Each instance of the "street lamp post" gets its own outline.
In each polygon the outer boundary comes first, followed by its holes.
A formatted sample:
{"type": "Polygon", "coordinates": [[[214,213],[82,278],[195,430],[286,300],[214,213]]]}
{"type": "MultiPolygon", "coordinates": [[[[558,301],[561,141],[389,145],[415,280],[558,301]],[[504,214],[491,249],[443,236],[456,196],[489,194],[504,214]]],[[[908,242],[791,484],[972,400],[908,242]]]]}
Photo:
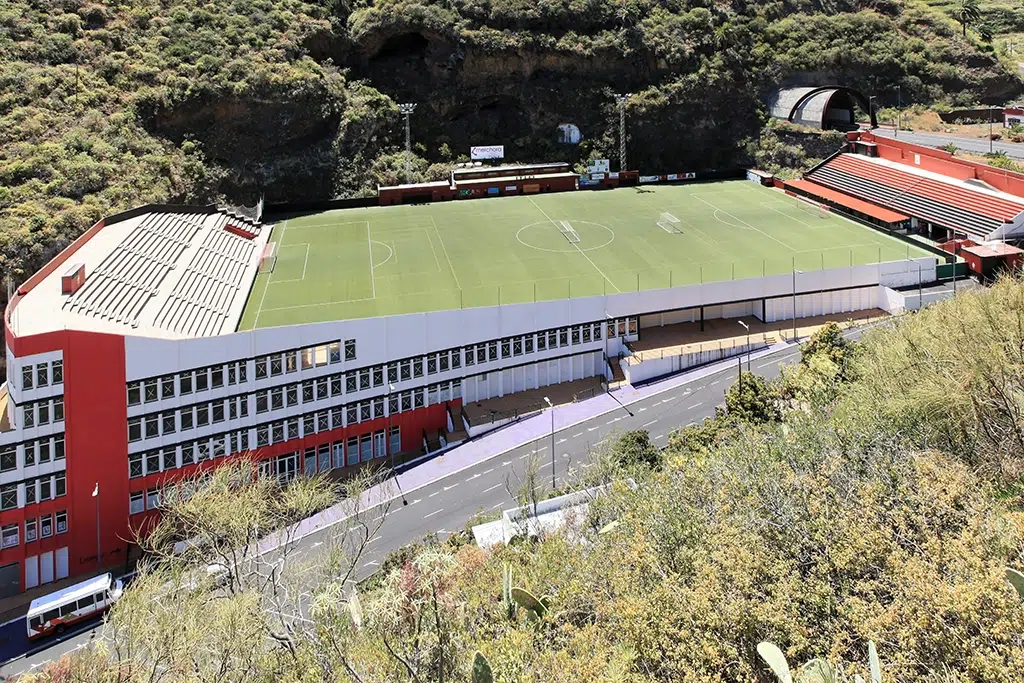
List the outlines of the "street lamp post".
{"type": "Polygon", "coordinates": [[[751,371],[750,336],[750,331],[749,327],[746,323],[739,319],[739,323],[746,331],[746,342],[748,361],[748,373],[752,372],[751,371]]]}
{"type": "Polygon", "coordinates": [[[898,133],[901,125],[902,109],[901,86],[897,84],[898,100],[897,119],[897,123],[895,133],[895,137],[899,138],[898,137],[898,133]]]}
{"type": "Polygon", "coordinates": [[[554,447],[555,447],[554,438],[554,408],[552,403],[549,398],[545,396],[544,400],[548,406],[551,418],[550,438],[551,460],[552,491],[556,490],[555,456],[554,447]]]}
{"type": "Polygon", "coordinates": [[[386,405],[387,413],[386,448],[390,455],[392,473],[394,473],[395,463],[395,453],[391,446],[391,433],[392,421],[391,398],[395,388],[393,384],[389,382],[388,386],[387,401],[386,405]]]}
{"type": "Polygon", "coordinates": [[[406,155],[405,160],[406,184],[411,184],[411,147],[410,124],[410,117],[416,107],[416,103],[403,103],[398,105],[399,112],[404,115],[405,129],[405,147],[406,155]]]}
{"type": "Polygon", "coordinates": [[[92,494],[96,502],[96,532],[97,554],[97,566],[98,570],[102,568],[101,555],[101,524],[99,498],[99,486],[97,481],[92,494]]]}
{"type": "Polygon", "coordinates": [[[633,93],[625,93],[623,94],[616,94],[615,96],[619,111],[619,129],[620,147],[619,151],[620,171],[627,171],[627,165],[626,128],[625,129],[626,113],[626,104],[633,93]]]}
{"type": "Polygon", "coordinates": [[[989,107],[989,120],[990,125],[989,136],[990,147],[989,154],[993,153],[993,108],[989,107]]]}

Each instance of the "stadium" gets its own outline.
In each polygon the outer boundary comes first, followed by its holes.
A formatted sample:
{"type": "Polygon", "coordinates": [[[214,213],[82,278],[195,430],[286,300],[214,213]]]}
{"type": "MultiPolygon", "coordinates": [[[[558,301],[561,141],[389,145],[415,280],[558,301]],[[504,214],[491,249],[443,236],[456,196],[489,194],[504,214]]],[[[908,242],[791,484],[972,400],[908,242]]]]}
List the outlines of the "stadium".
{"type": "MultiPolygon", "coordinates": [[[[157,514],[164,485],[242,453],[255,454],[265,471],[283,478],[322,471],[342,476],[365,463],[440,451],[508,420],[500,402],[542,390],[576,401],[615,382],[641,382],[769,344],[805,319],[895,313],[921,304],[923,287],[950,276],[965,264],[917,232],[1006,239],[1024,217],[1024,200],[1010,192],[930,170],[927,180],[957,189],[945,203],[906,191],[887,195],[884,179],[814,170],[800,181],[779,181],[759,172],[643,176],[635,172],[574,174],[565,163],[458,169],[444,182],[381,188],[373,200],[341,200],[314,207],[268,207],[266,220],[215,207],[148,205],[103,219],[14,291],[5,313],[8,373],[0,432],[0,583],[6,595],[129,560],[132,534],[157,514]],[[640,349],[670,335],[670,349],[653,355],[640,349]],[[734,318],[761,332],[739,335],[734,318]]],[[[825,163],[879,163],[857,136],[825,163]]]]}

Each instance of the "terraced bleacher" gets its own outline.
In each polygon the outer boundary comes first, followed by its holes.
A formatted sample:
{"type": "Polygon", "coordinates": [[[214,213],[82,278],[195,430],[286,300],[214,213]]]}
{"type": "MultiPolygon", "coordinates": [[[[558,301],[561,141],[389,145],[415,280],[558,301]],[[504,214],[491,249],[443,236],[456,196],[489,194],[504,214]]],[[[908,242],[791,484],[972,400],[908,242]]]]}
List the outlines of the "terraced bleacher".
{"type": "Polygon", "coordinates": [[[207,215],[198,213],[192,214],[161,213],[148,215],[88,276],[85,284],[65,301],[63,308],[71,312],[88,315],[123,324],[137,325],[139,316],[150,299],[158,293],[160,286],[202,225],[207,215]]]}
{"type": "Polygon", "coordinates": [[[225,325],[233,327],[234,321],[230,314],[233,303],[239,294],[245,296],[248,292],[248,280],[242,292],[246,266],[252,262],[256,246],[255,242],[222,229],[225,221],[221,220],[210,230],[194,254],[189,264],[155,317],[154,325],[183,335],[198,336],[218,334],[224,330],[225,325]]]}
{"type": "Polygon", "coordinates": [[[841,154],[809,173],[807,178],[827,187],[928,221],[945,227],[964,232],[970,236],[983,240],[1024,210],[1024,203],[1019,204],[999,197],[977,192],[870,161],[856,154],[841,154]]]}

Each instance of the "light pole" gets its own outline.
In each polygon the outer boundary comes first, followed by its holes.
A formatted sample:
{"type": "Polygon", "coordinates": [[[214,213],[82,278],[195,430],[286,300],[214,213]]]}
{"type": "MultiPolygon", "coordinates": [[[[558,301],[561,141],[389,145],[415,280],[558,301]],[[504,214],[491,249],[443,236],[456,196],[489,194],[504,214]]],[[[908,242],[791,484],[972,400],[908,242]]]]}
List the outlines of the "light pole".
{"type": "Polygon", "coordinates": [[[739,323],[746,331],[746,341],[748,361],[748,373],[752,372],[750,366],[751,361],[750,346],[750,331],[749,327],[746,323],[739,319],[739,323]]]}
{"type": "Polygon", "coordinates": [[[898,100],[897,121],[895,135],[898,139],[898,134],[901,124],[902,109],[901,86],[897,84],[898,100]]]}
{"type": "Polygon", "coordinates": [[[554,449],[555,445],[554,440],[554,408],[552,403],[549,398],[545,396],[544,400],[548,405],[551,418],[550,444],[551,454],[552,491],[556,490],[555,457],[554,449]]]}
{"type": "Polygon", "coordinates": [[[395,388],[393,384],[389,382],[386,407],[387,411],[387,426],[385,438],[386,442],[386,448],[390,455],[391,465],[391,472],[402,499],[403,506],[407,506],[408,502],[405,497],[399,481],[399,476],[395,471],[395,453],[391,445],[391,404],[390,400],[395,388]]]}
{"type": "Polygon", "coordinates": [[[868,97],[869,103],[869,112],[868,110],[869,118],[869,125],[874,128],[874,113],[875,109],[874,100],[877,98],[873,95],[868,97]]]}
{"type": "Polygon", "coordinates": [[[793,329],[793,336],[794,342],[797,338],[797,322],[796,303],[797,299],[796,284],[796,273],[802,273],[802,271],[793,268],[792,275],[792,285],[793,329]]]}
{"type": "Polygon", "coordinates": [[[102,568],[101,557],[101,523],[100,516],[99,493],[99,486],[97,481],[92,494],[96,501],[96,531],[97,553],[97,566],[98,570],[102,568]]]}
{"type": "Polygon", "coordinates": [[[993,108],[989,107],[989,120],[990,125],[989,136],[990,148],[989,153],[992,154],[993,152],[993,108]]]}
{"type": "Polygon", "coordinates": [[[404,115],[405,129],[405,148],[406,156],[405,160],[406,184],[411,184],[411,148],[410,125],[410,117],[416,107],[416,103],[403,103],[398,105],[399,112],[404,115]]]}
{"type": "Polygon", "coordinates": [[[615,94],[619,110],[619,129],[620,147],[619,151],[620,161],[620,171],[627,171],[627,165],[626,130],[625,126],[626,116],[626,104],[633,93],[615,94]]]}

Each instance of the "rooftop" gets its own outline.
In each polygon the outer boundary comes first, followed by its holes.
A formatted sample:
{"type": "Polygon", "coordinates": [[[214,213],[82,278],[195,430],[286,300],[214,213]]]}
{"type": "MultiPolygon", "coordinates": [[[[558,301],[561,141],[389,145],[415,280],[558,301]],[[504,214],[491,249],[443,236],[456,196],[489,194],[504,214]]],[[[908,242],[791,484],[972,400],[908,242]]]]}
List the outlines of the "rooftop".
{"type": "Polygon", "coordinates": [[[151,210],[107,223],[76,242],[77,250],[60,255],[65,261],[42,276],[12,310],[10,323],[16,334],[25,336],[63,329],[74,329],[169,338],[212,336],[236,330],[269,231],[259,224],[210,208],[196,207],[171,210],[155,207],[151,210]],[[85,277],[76,290],[65,294],[64,280],[80,268],[85,277]]]}
{"type": "Polygon", "coordinates": [[[271,240],[279,244],[275,269],[257,276],[240,323],[241,329],[598,295],[792,272],[793,267],[805,271],[926,256],[930,253],[842,217],[813,210],[804,202],[744,180],[669,186],[650,186],[594,192],[567,192],[427,204],[334,210],[287,220],[275,226],[271,240]],[[665,213],[678,220],[666,223],[665,213]]]}

